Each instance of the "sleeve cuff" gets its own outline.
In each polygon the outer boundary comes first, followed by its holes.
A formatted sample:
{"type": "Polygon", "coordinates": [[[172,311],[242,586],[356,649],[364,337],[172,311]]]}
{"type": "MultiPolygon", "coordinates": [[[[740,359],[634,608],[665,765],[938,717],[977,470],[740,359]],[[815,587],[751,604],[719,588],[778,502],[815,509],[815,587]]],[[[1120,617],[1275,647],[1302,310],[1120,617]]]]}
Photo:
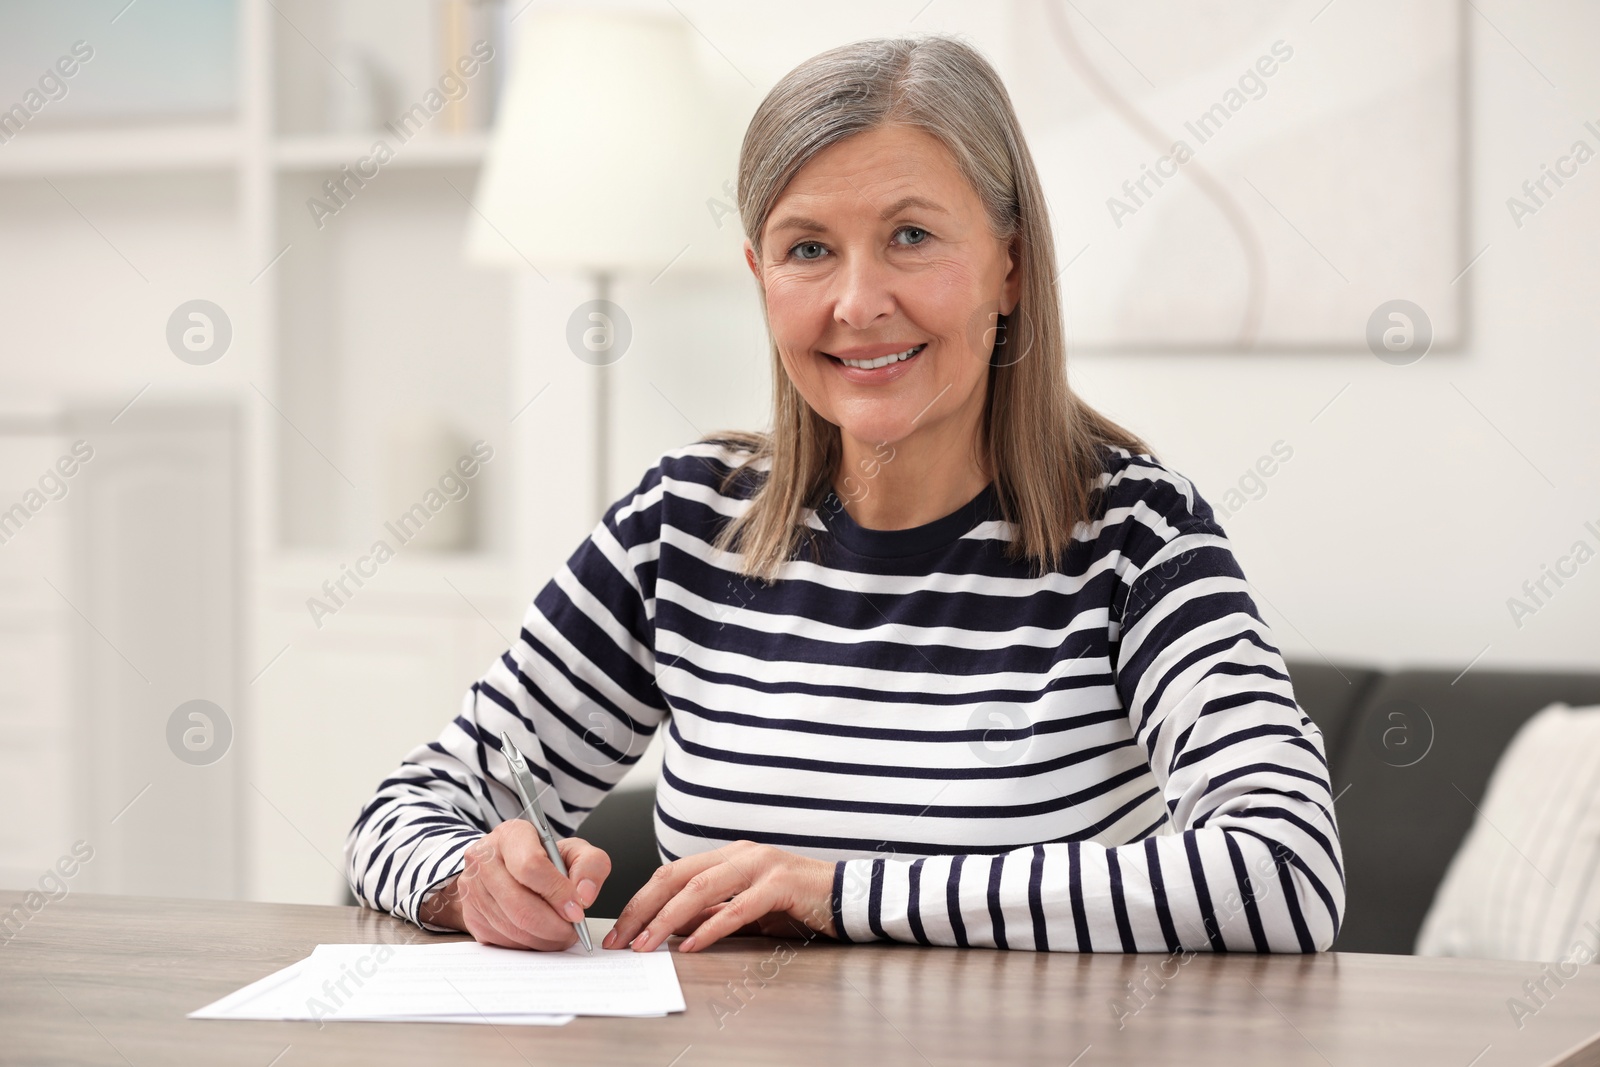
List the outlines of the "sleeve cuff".
{"type": "Polygon", "coordinates": [[[838,940],[847,942],[853,940],[846,934],[844,920],[842,894],[843,890],[846,861],[836,862],[830,898],[831,918],[833,924],[835,935],[838,940]]]}
{"type": "Polygon", "coordinates": [[[886,938],[881,921],[885,861],[881,858],[857,858],[837,862],[834,880],[833,901],[833,918],[836,934],[841,941],[852,942],[879,940],[886,938]]]}
{"type": "Polygon", "coordinates": [[[453,928],[421,921],[418,917],[423,904],[429,896],[443,884],[460,873],[464,866],[464,848],[457,852],[448,865],[436,878],[403,900],[397,912],[398,916],[413,923],[425,931],[437,933],[453,933],[460,932],[453,928]]]}

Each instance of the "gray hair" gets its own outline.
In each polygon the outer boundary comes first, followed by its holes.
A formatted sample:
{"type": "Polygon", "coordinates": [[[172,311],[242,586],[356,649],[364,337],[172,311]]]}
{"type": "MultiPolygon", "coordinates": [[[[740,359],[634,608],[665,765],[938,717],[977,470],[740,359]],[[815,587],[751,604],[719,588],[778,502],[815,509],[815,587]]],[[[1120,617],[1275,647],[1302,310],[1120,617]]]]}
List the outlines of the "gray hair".
{"type": "Polygon", "coordinates": [[[1025,152],[1008,95],[996,72],[973,48],[951,36],[878,38],[837,47],[811,58],[787,74],[766,97],[748,127],[741,151],[737,196],[745,234],[759,252],[761,232],[777,199],[797,172],[820,150],[857,133],[892,124],[916,126],[938,137],[954,155],[960,171],[984,202],[994,236],[1010,239],[1019,222],[1018,200],[1009,162],[1025,152]]]}

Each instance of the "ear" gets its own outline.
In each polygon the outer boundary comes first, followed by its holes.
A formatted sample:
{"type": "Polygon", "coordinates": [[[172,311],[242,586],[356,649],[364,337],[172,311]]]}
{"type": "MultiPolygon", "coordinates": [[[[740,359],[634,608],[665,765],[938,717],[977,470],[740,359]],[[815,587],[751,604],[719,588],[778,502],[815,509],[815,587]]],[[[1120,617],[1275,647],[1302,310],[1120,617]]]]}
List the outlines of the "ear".
{"type": "Polygon", "coordinates": [[[747,237],[743,243],[744,254],[747,265],[759,283],[761,280],[761,273],[759,264],[754,250],[750,241],[747,237]]]}
{"type": "Polygon", "coordinates": [[[1020,295],[1022,280],[1022,271],[1020,249],[1021,237],[1018,235],[1013,237],[1006,250],[1007,273],[1002,286],[1002,313],[1008,315],[1012,313],[1020,300],[1020,295]]]}

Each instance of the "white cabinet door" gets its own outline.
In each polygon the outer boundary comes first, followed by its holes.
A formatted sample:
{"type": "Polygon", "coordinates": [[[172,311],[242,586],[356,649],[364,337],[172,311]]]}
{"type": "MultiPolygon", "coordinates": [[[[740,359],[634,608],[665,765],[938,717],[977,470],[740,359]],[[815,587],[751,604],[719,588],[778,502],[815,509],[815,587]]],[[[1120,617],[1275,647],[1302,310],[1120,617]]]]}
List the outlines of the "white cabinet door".
{"type": "Polygon", "coordinates": [[[238,897],[243,883],[237,767],[250,735],[237,680],[238,477],[236,416],[232,407],[146,403],[119,412],[114,408],[69,409],[65,421],[68,439],[85,439],[95,450],[68,497],[71,612],[67,624],[71,652],[67,683],[76,709],[70,749],[72,771],[83,797],[78,831],[96,850],[84,871],[84,886],[102,892],[222,898],[238,897]],[[212,708],[199,720],[185,713],[173,729],[174,712],[199,699],[212,708]]]}
{"type": "Polygon", "coordinates": [[[38,881],[72,846],[78,796],[68,765],[72,704],[65,684],[68,677],[67,620],[72,611],[57,590],[69,586],[66,513],[76,479],[47,478],[58,459],[70,451],[70,441],[51,431],[14,426],[0,436],[0,888],[37,888],[38,881]]]}

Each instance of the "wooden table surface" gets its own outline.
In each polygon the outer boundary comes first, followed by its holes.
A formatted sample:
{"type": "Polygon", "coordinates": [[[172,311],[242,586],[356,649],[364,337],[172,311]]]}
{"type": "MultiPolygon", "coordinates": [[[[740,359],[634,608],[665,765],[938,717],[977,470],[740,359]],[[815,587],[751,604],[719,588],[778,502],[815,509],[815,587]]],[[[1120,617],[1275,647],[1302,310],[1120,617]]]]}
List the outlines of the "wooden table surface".
{"type": "MultiPolygon", "coordinates": [[[[308,954],[319,943],[407,942],[432,938],[415,927],[365,909],[71,894],[40,909],[0,950],[0,1062],[11,1064],[189,1064],[291,1067],[308,1064],[636,1064],[660,1067],[753,1063],[944,1064],[998,1062],[1073,1064],[1445,1065],[1600,1064],[1600,965],[1590,966],[1552,991],[1519,1028],[1506,1003],[1541,973],[1540,964],[1333,953],[1305,956],[1032,953],[761,938],[730,939],[698,954],[673,953],[688,1011],[652,1019],[580,1017],[562,1028],[409,1023],[197,1021],[183,1015],[308,954]],[[1126,985],[1147,975],[1142,1007],[1126,985]]],[[[0,891],[0,918],[23,900],[21,892],[0,891]]],[[[611,923],[594,919],[597,939],[611,923]]]]}

